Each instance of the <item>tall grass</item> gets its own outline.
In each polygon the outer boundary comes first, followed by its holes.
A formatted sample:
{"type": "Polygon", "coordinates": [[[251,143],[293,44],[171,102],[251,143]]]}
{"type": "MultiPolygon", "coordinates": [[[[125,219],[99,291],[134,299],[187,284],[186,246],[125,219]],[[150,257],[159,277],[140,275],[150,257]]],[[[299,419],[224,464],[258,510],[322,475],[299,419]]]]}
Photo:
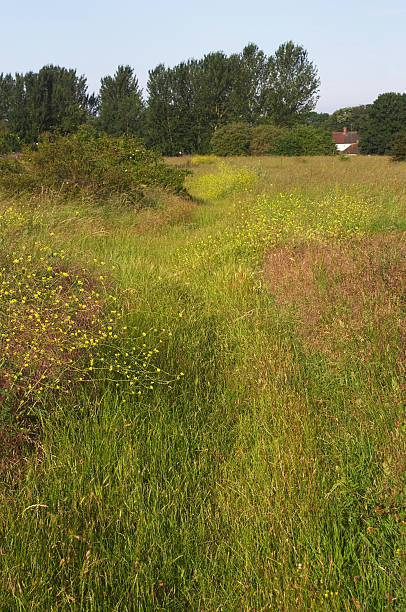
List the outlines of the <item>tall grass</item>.
{"type": "Polygon", "coordinates": [[[197,166],[187,188],[203,202],[171,222],[171,213],[152,212],[141,232],[136,213],[67,202],[55,208],[45,202],[32,212],[32,224],[25,228],[25,243],[50,236],[68,258],[104,262],[106,275],[119,292],[129,327],[166,330],[159,356],[168,372],[185,375],[170,385],[158,385],[143,396],[123,398],[111,387],[91,395],[79,388],[72,402],[50,403],[41,421],[40,448],[29,456],[17,479],[10,473],[3,475],[0,558],[1,610],[36,610],[403,610],[405,606],[405,366],[404,305],[405,241],[404,176],[384,159],[357,158],[344,165],[334,159],[292,160],[265,158],[260,162],[232,160],[231,166],[197,166]]]}

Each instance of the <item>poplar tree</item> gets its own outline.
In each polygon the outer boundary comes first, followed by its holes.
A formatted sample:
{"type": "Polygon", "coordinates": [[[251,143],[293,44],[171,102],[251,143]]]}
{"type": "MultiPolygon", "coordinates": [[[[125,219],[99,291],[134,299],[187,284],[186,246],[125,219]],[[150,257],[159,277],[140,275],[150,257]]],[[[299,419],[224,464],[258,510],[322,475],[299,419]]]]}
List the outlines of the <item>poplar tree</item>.
{"type": "Polygon", "coordinates": [[[129,66],[119,65],[113,77],[109,76],[102,78],[99,99],[99,120],[101,129],[112,136],[129,135],[140,135],[141,133],[144,108],[142,93],[133,69],[129,66]]]}
{"type": "Polygon", "coordinates": [[[43,67],[38,73],[29,72],[24,75],[17,73],[14,78],[8,75],[0,79],[0,111],[2,118],[6,120],[9,130],[17,135],[25,142],[32,142],[38,139],[39,133],[57,130],[62,133],[68,133],[73,131],[87,119],[87,104],[88,100],[86,80],[85,76],[78,76],[75,70],[51,65],[43,67]]]}
{"type": "Polygon", "coordinates": [[[291,40],[282,44],[269,59],[269,70],[265,104],[267,117],[277,125],[288,126],[304,120],[315,107],[319,97],[320,80],[317,75],[317,70],[313,63],[309,60],[307,51],[299,45],[295,45],[291,40]]]}

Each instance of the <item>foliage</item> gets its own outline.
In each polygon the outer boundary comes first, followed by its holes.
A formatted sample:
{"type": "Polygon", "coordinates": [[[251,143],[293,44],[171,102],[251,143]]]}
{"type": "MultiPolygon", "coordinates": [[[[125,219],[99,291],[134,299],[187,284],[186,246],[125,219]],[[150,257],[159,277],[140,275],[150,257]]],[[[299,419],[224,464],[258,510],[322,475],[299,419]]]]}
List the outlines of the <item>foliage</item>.
{"type": "Polygon", "coordinates": [[[94,98],[87,95],[86,77],[77,75],[75,70],[51,65],[43,67],[38,73],[29,72],[25,74],[16,74],[14,78],[10,75],[0,75],[0,99],[2,100],[0,108],[0,117],[7,120],[10,131],[16,134],[23,142],[30,143],[35,142],[42,132],[57,130],[64,134],[74,131],[80,124],[84,123],[88,115],[88,104],[94,105],[94,98]]]}
{"type": "Polygon", "coordinates": [[[367,120],[363,123],[360,135],[360,147],[363,154],[377,154],[382,155],[388,152],[389,146],[395,135],[400,132],[405,131],[406,127],[406,94],[394,93],[385,93],[380,95],[369,108],[367,120]]]}
{"type": "Polygon", "coordinates": [[[264,124],[253,127],[250,144],[250,153],[253,155],[263,155],[272,153],[275,143],[277,138],[287,133],[287,129],[270,124],[264,124]]]}
{"type": "Polygon", "coordinates": [[[233,85],[229,101],[231,113],[235,120],[242,120],[247,122],[252,125],[262,121],[265,113],[266,92],[269,90],[269,59],[263,51],[258,48],[254,43],[249,43],[240,54],[233,54],[230,58],[233,74],[233,85]]]}
{"type": "Polygon", "coordinates": [[[147,145],[152,146],[167,155],[176,155],[180,152],[188,153],[207,148],[203,143],[207,141],[209,128],[204,112],[199,118],[197,114],[198,110],[195,98],[195,89],[194,85],[195,73],[198,68],[194,59],[186,63],[182,63],[172,69],[160,65],[150,72],[147,86],[148,92],[148,104],[146,112],[146,118],[145,133],[147,145]]]}
{"type": "Polygon", "coordinates": [[[392,141],[389,146],[389,151],[392,156],[392,161],[406,161],[406,132],[401,132],[396,135],[392,141]]]}
{"type": "Polygon", "coordinates": [[[24,149],[22,157],[14,160],[0,159],[0,186],[12,192],[18,192],[23,190],[38,191],[45,189],[55,190],[62,194],[85,194],[98,199],[102,199],[111,196],[121,196],[122,200],[142,204],[144,187],[157,186],[180,193],[184,191],[183,182],[187,172],[183,169],[166,166],[157,154],[146,149],[139,139],[126,137],[112,138],[85,127],[68,136],[43,135],[35,151],[24,149]]]}
{"type": "Polygon", "coordinates": [[[231,59],[221,52],[207,54],[202,60],[190,60],[171,68],[160,65],[150,72],[147,86],[148,92],[148,105],[146,115],[146,142],[168,155],[176,155],[180,151],[184,153],[207,153],[212,133],[217,127],[233,118],[231,99],[236,68],[235,58],[231,59]]]}
{"type": "Polygon", "coordinates": [[[21,142],[18,136],[14,134],[7,132],[0,132],[0,155],[2,155],[10,153],[17,152],[21,150],[21,142]]]}
{"type": "Polygon", "coordinates": [[[299,45],[295,45],[291,40],[280,46],[269,60],[269,90],[266,94],[266,113],[268,118],[277,125],[289,126],[304,118],[313,110],[317,103],[320,81],[317,75],[317,70],[313,63],[309,61],[307,51],[299,45]]]}
{"type": "Polygon", "coordinates": [[[218,128],[214,133],[211,140],[211,150],[213,154],[221,156],[240,155],[247,155],[249,151],[252,133],[252,129],[248,124],[240,122],[241,123],[231,123],[218,128]]]}
{"type": "Polygon", "coordinates": [[[316,128],[326,128],[326,125],[330,117],[329,113],[319,113],[315,111],[310,111],[305,118],[305,122],[306,124],[316,128]]]}
{"type": "Polygon", "coordinates": [[[324,127],[333,131],[343,131],[344,127],[351,131],[361,131],[364,125],[368,120],[369,112],[371,105],[358,105],[360,106],[348,107],[339,109],[330,115],[323,127],[324,127]]]}
{"type": "Polygon", "coordinates": [[[276,138],[273,152],[278,155],[296,156],[309,155],[333,155],[337,153],[336,145],[332,140],[331,133],[304,125],[299,124],[291,129],[286,134],[276,138]]]}
{"type": "Polygon", "coordinates": [[[38,73],[0,74],[0,121],[6,121],[9,130],[16,133],[24,143],[35,143],[42,132],[72,133],[83,123],[95,124],[111,136],[132,135],[142,136],[148,146],[166,155],[209,153],[212,135],[222,126],[230,123],[243,122],[254,125],[272,121],[276,125],[291,125],[306,118],[315,106],[319,84],[316,67],[309,61],[306,49],[290,41],[281,45],[273,55],[268,56],[253,43],[249,43],[241,52],[228,55],[220,51],[209,53],[200,59],[191,59],[169,68],[161,64],[149,72],[147,88],[148,99],[145,104],[133,67],[120,65],[115,74],[101,79],[100,95],[88,94],[85,76],[77,76],[75,70],[50,65],[43,67],[38,73]]]}
{"type": "Polygon", "coordinates": [[[188,153],[207,153],[210,147],[210,139],[224,124],[245,122],[251,125],[271,121],[278,125],[291,125],[305,117],[315,106],[319,84],[316,67],[309,61],[306,50],[289,42],[282,45],[270,58],[253,43],[246,46],[241,53],[228,56],[221,52],[209,53],[201,59],[183,62],[172,68],[167,68],[161,64],[149,73],[145,136],[148,145],[156,147],[166,155],[175,155],[180,151],[188,153]]]}
{"type": "Polygon", "coordinates": [[[114,76],[107,76],[102,79],[99,98],[99,122],[102,130],[106,133],[113,136],[132,135],[141,136],[142,124],[144,107],[142,97],[142,93],[138,85],[138,81],[131,66],[119,66],[114,76]]]}

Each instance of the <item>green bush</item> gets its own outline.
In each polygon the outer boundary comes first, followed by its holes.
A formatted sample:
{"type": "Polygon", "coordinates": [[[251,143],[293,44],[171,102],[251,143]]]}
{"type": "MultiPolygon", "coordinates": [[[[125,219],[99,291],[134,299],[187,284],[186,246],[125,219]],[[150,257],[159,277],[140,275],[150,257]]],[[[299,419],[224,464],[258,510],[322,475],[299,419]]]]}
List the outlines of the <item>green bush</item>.
{"type": "Polygon", "coordinates": [[[0,134],[0,155],[2,155],[15,152],[19,152],[21,149],[21,144],[20,140],[18,136],[12,133],[6,132],[0,134]]]}
{"type": "Polygon", "coordinates": [[[258,125],[252,129],[252,135],[250,145],[250,153],[253,155],[263,155],[272,153],[277,138],[286,134],[287,130],[286,128],[281,127],[270,124],[265,124],[263,125],[258,125]]]}
{"type": "Polygon", "coordinates": [[[317,129],[310,126],[298,124],[283,135],[276,138],[273,152],[278,155],[290,156],[333,155],[337,153],[336,145],[332,140],[331,133],[326,131],[317,129]]]}
{"type": "Polygon", "coordinates": [[[104,134],[100,135],[88,127],[82,127],[78,132],[65,136],[43,135],[35,150],[24,148],[20,159],[0,159],[0,187],[13,192],[27,191],[36,192],[45,189],[55,190],[62,194],[85,194],[98,199],[114,196],[125,196],[126,200],[133,203],[143,202],[143,188],[152,186],[166,189],[178,193],[185,192],[183,184],[187,171],[176,167],[167,167],[157,153],[146,149],[142,141],[133,137],[122,137],[112,138],[104,134]]]}
{"type": "Polygon", "coordinates": [[[222,156],[241,155],[248,155],[251,141],[252,129],[247,123],[231,123],[218,128],[213,135],[211,141],[211,152],[216,155],[222,156]]]}
{"type": "Polygon", "coordinates": [[[392,141],[389,147],[389,151],[392,156],[392,161],[406,161],[406,132],[401,132],[396,135],[392,141]]]}

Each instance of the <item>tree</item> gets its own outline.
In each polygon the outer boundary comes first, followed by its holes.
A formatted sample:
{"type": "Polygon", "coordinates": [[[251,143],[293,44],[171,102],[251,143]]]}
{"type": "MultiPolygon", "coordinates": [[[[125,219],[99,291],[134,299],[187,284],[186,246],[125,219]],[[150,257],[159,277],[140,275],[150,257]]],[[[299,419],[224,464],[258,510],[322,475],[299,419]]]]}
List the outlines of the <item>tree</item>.
{"type": "Polygon", "coordinates": [[[76,70],[50,65],[43,67],[38,73],[29,72],[24,75],[17,73],[12,81],[8,77],[8,101],[4,106],[7,110],[7,120],[10,130],[18,135],[25,142],[32,142],[38,139],[39,133],[57,130],[64,134],[74,131],[79,125],[85,121],[87,114],[87,93],[86,77],[76,75],[76,70]]]}
{"type": "Polygon", "coordinates": [[[389,147],[389,151],[392,156],[392,161],[406,161],[406,132],[402,132],[395,135],[395,136],[389,147]]]}
{"type": "Polygon", "coordinates": [[[352,131],[359,131],[368,119],[369,110],[371,105],[358,105],[360,106],[348,107],[340,109],[331,114],[325,125],[329,129],[333,131],[342,131],[345,126],[352,131]]]}
{"type": "Polygon", "coordinates": [[[149,95],[146,116],[146,139],[147,143],[158,148],[165,154],[172,155],[180,151],[190,153],[208,151],[211,137],[217,127],[232,120],[233,116],[230,107],[230,95],[233,87],[231,62],[222,52],[207,54],[203,59],[183,62],[172,68],[167,68],[161,64],[149,73],[147,88],[149,95]]]}
{"type": "Polygon", "coordinates": [[[138,81],[131,66],[124,66],[120,65],[113,77],[109,76],[102,78],[99,99],[99,107],[100,125],[103,131],[113,136],[128,135],[139,135],[141,131],[141,124],[143,116],[144,108],[142,97],[142,93],[138,85],[138,81]]]}
{"type": "Polygon", "coordinates": [[[325,128],[330,129],[328,124],[329,124],[330,117],[329,113],[319,113],[315,111],[310,111],[305,119],[306,124],[316,128],[325,128]]]}
{"type": "Polygon", "coordinates": [[[11,74],[6,74],[0,73],[0,121],[8,121],[9,115],[10,113],[15,85],[15,81],[11,74]]]}
{"type": "Polygon", "coordinates": [[[235,121],[242,120],[252,124],[258,123],[264,115],[264,95],[268,83],[269,69],[267,56],[254,43],[250,43],[243,49],[242,53],[230,56],[230,65],[232,73],[232,88],[229,99],[230,112],[235,121]]]}
{"type": "Polygon", "coordinates": [[[201,110],[204,114],[213,130],[217,129],[217,127],[230,121],[233,117],[232,108],[230,103],[231,95],[233,88],[233,76],[232,61],[222,52],[215,52],[206,55],[199,63],[199,70],[196,75],[198,80],[196,83],[196,100],[201,110]]]}
{"type": "Polygon", "coordinates": [[[290,125],[302,119],[309,113],[316,103],[319,83],[314,66],[309,61],[305,50],[290,43],[281,46],[272,58],[268,58],[255,44],[249,43],[241,53],[228,56],[220,51],[205,55],[202,59],[183,62],[172,68],[167,68],[161,64],[149,73],[145,139],[149,145],[159,148],[162,153],[172,155],[180,151],[190,153],[205,153],[209,151],[211,138],[218,129],[229,123],[247,123],[251,126],[272,121],[280,125],[290,125]]]}
{"type": "Polygon", "coordinates": [[[174,130],[171,87],[169,71],[163,64],[159,64],[154,70],[149,71],[149,77],[147,85],[148,97],[148,101],[146,113],[146,127],[145,138],[148,145],[158,149],[162,154],[173,155],[176,151],[176,146],[174,130]]]}
{"type": "Polygon", "coordinates": [[[93,119],[98,116],[100,105],[99,97],[94,93],[86,96],[86,104],[88,116],[89,119],[93,119]]]}
{"type": "Polygon", "coordinates": [[[269,82],[268,89],[265,95],[266,99],[266,113],[268,118],[276,124],[289,126],[305,118],[308,113],[314,109],[319,97],[318,93],[320,84],[316,67],[309,61],[307,52],[304,48],[289,41],[279,46],[274,55],[269,58],[269,82]]]}
{"type": "Polygon", "coordinates": [[[360,145],[362,153],[371,154],[378,154],[382,155],[388,152],[388,148],[395,135],[400,132],[406,131],[406,94],[394,93],[382,93],[370,106],[367,119],[361,127],[360,134],[360,145]]]}

